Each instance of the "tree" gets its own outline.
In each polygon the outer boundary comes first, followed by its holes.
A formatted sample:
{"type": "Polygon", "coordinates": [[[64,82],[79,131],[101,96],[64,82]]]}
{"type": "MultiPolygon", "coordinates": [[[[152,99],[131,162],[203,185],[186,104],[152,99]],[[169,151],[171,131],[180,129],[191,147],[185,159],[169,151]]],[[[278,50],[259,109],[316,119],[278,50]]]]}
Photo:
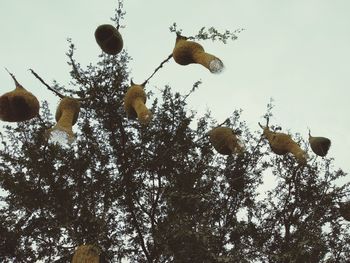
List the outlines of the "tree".
{"type": "MultiPolygon", "coordinates": [[[[131,262],[339,262],[345,262],[350,256],[350,233],[339,208],[349,192],[349,184],[338,186],[335,181],[346,174],[341,170],[332,168],[332,159],[318,159],[309,151],[311,158],[306,165],[299,165],[291,155],[277,156],[271,152],[267,142],[261,138],[262,130],[251,131],[240,117],[242,112],[236,109],[223,124],[218,124],[209,113],[199,117],[187,108],[186,98],[201,84],[196,82],[188,94],[181,94],[166,86],[161,91],[161,98],[154,100],[150,108],[154,119],[146,126],[127,118],[123,107],[124,97],[130,85],[128,69],[129,55],[124,51],[115,56],[101,54],[101,62],[83,69],[74,57],[74,44],[70,42],[68,54],[74,90],[65,89],[56,84],[51,88],[61,94],[83,98],[82,107],[77,124],[76,140],[68,148],[48,141],[47,131],[55,124],[46,102],[42,103],[40,117],[6,127],[2,135],[0,183],[6,194],[2,199],[1,218],[0,258],[2,262],[71,262],[76,248],[98,255],[100,262],[119,262],[127,257],[131,262]],[[232,128],[245,144],[244,154],[220,155],[213,148],[208,138],[207,132],[218,125],[232,128]],[[258,193],[258,188],[263,182],[264,176],[275,176],[279,183],[262,199],[258,193]]],[[[203,28],[196,37],[200,39],[217,38],[225,40],[234,35],[227,33],[221,34],[212,28],[207,34],[203,28]]],[[[115,21],[118,26],[123,13],[118,8],[115,21]]],[[[271,105],[269,105],[265,118],[271,116],[271,105]]],[[[300,136],[295,136],[300,143],[307,144],[300,136]]],[[[170,30],[180,32],[174,24],[170,30]]]]}

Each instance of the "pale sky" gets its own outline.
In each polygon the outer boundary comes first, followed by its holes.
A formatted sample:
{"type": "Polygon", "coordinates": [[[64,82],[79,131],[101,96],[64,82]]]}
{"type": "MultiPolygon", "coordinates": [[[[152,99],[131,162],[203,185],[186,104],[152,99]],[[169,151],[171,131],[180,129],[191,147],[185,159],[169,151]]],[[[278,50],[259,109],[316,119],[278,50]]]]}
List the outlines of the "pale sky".
{"type": "MultiPolygon", "coordinates": [[[[257,130],[270,98],[274,99],[275,106],[270,123],[282,126],[282,131],[299,132],[307,139],[307,127],[311,128],[313,135],[329,137],[333,142],[328,156],[334,157],[336,166],[350,172],[347,150],[350,146],[349,88],[350,84],[350,1],[346,0],[216,0],[179,0],[175,1],[155,0],[141,1],[129,0],[125,2],[126,19],[121,23],[127,27],[120,30],[124,40],[125,48],[133,59],[130,66],[134,83],[142,83],[172,51],[175,40],[174,34],[169,32],[169,26],[175,21],[182,30],[184,35],[194,35],[203,26],[213,26],[220,30],[244,28],[238,39],[225,45],[218,42],[200,42],[207,51],[222,59],[225,65],[224,73],[215,75],[199,65],[179,66],[172,60],[164,66],[145,88],[158,92],[154,87],[161,88],[167,84],[184,94],[188,92],[196,80],[203,80],[202,84],[195,94],[188,98],[189,108],[197,111],[200,116],[209,108],[220,124],[236,109],[243,109],[243,118],[253,130],[257,130]]],[[[53,114],[59,100],[31,75],[28,69],[32,68],[51,85],[55,78],[60,84],[69,85],[69,68],[65,54],[68,49],[67,37],[72,38],[77,47],[76,58],[83,66],[96,62],[101,51],[94,39],[94,31],[98,25],[111,22],[117,2],[113,0],[56,0],[0,0],[0,29],[1,35],[0,68],[6,67],[15,74],[19,82],[40,99],[49,100],[53,114]]],[[[14,88],[13,82],[5,70],[0,70],[0,94],[4,93],[14,88]]],[[[349,181],[349,176],[343,181],[349,181]]]]}

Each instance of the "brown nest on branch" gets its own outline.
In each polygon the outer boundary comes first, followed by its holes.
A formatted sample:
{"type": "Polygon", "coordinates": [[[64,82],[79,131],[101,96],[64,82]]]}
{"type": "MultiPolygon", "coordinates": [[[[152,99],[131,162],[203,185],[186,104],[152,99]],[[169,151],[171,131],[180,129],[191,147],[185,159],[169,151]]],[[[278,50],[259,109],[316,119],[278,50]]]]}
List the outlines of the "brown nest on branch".
{"type": "Polygon", "coordinates": [[[263,129],[263,135],[268,141],[272,151],[276,154],[279,155],[284,155],[288,153],[290,153],[294,155],[299,164],[306,164],[307,160],[307,154],[300,147],[291,137],[290,135],[283,133],[271,131],[268,125],[268,121],[267,119],[267,124],[264,128],[259,122],[260,127],[263,129]]]}
{"type": "Polygon", "coordinates": [[[13,74],[9,72],[15,83],[16,87],[13,91],[3,94],[0,98],[0,119],[4,121],[11,122],[19,122],[29,120],[33,118],[38,115],[40,106],[39,102],[35,96],[31,93],[26,90],[23,86],[19,84],[13,74]]]}
{"type": "Polygon", "coordinates": [[[235,153],[242,154],[244,150],[244,149],[241,144],[233,130],[231,128],[223,127],[218,127],[213,129],[208,133],[209,135],[209,139],[214,148],[221,154],[226,155],[234,154],[235,153]]]}
{"type": "Polygon", "coordinates": [[[67,97],[64,97],[60,102],[57,108],[55,117],[57,122],[57,124],[52,128],[49,131],[50,134],[55,136],[55,133],[58,133],[57,136],[61,136],[62,134],[66,136],[67,136],[68,143],[69,143],[73,142],[75,137],[73,132],[72,127],[76,122],[77,121],[80,109],[80,102],[76,99],[71,98],[67,97]]]}
{"type": "Polygon", "coordinates": [[[312,150],[315,154],[323,157],[326,156],[330,147],[331,143],[330,139],[329,139],[325,137],[315,137],[311,136],[311,132],[309,130],[309,142],[312,150]]]}
{"type": "Polygon", "coordinates": [[[113,25],[105,24],[104,25],[100,25],[95,31],[95,37],[96,41],[102,50],[106,53],[111,55],[115,55],[121,52],[121,51],[123,47],[123,40],[121,35],[117,29],[113,25]]]}
{"type": "Polygon", "coordinates": [[[149,123],[152,117],[152,113],[149,110],[145,105],[147,98],[146,94],[144,90],[144,85],[138,85],[134,84],[131,80],[131,85],[127,91],[126,94],[124,98],[124,108],[128,117],[129,118],[133,119],[137,118],[138,119],[140,123],[145,125],[149,123]]]}
{"type": "Polygon", "coordinates": [[[202,65],[208,69],[213,73],[219,73],[223,70],[224,66],[222,61],[218,58],[213,55],[206,53],[201,45],[197,43],[192,41],[188,41],[186,37],[179,35],[178,34],[173,52],[173,57],[176,62],[181,65],[186,65],[194,63],[202,65]]]}

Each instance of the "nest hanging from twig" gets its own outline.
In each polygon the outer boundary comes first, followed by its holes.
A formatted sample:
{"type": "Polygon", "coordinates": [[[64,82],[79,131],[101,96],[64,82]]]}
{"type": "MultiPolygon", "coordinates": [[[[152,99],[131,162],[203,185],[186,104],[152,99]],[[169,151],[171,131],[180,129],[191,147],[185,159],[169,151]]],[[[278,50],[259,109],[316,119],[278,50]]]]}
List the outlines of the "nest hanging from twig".
{"type": "Polygon", "coordinates": [[[177,37],[175,46],[173,52],[173,57],[176,62],[181,65],[186,65],[194,63],[202,65],[208,69],[213,73],[218,73],[222,71],[224,67],[223,62],[218,58],[213,55],[206,53],[201,45],[197,43],[192,41],[188,41],[186,37],[179,35],[177,37]]]}
{"type": "Polygon", "coordinates": [[[137,117],[140,123],[145,125],[149,123],[152,117],[152,114],[146,106],[145,104],[147,99],[147,97],[143,87],[145,86],[141,85],[137,85],[132,82],[131,81],[131,85],[127,91],[127,92],[124,98],[124,108],[127,114],[128,118],[135,119],[137,117]]]}
{"type": "Polygon", "coordinates": [[[13,91],[3,94],[0,98],[0,119],[4,121],[11,122],[19,122],[29,120],[33,118],[38,115],[40,106],[39,102],[35,96],[31,93],[26,90],[23,86],[19,84],[12,74],[10,73],[15,82],[16,87],[13,91]]]}
{"type": "Polygon", "coordinates": [[[294,155],[299,164],[306,164],[307,160],[307,156],[306,152],[302,150],[298,144],[292,139],[290,135],[283,133],[271,131],[268,126],[268,122],[264,128],[259,122],[260,127],[263,129],[263,135],[268,141],[272,151],[276,154],[279,155],[284,155],[288,153],[290,153],[294,155]]]}
{"type": "Polygon", "coordinates": [[[121,52],[121,51],[123,47],[123,40],[121,35],[117,29],[113,25],[105,24],[104,25],[100,25],[95,31],[95,37],[96,41],[102,50],[106,53],[111,55],[115,55],[121,52]]]}
{"type": "Polygon", "coordinates": [[[242,154],[244,150],[242,146],[234,132],[231,128],[223,127],[218,127],[213,129],[208,133],[209,135],[209,139],[214,148],[221,154],[226,155],[234,154],[235,153],[242,154]]]}
{"type": "Polygon", "coordinates": [[[322,157],[326,156],[331,145],[331,140],[325,137],[312,137],[309,131],[309,141],[312,151],[317,155],[318,155],[322,157]]]}
{"type": "Polygon", "coordinates": [[[55,120],[56,118],[57,123],[54,127],[49,130],[51,134],[56,131],[57,132],[62,132],[66,134],[67,136],[68,143],[69,143],[73,142],[75,137],[73,132],[72,127],[76,122],[78,118],[80,109],[80,102],[76,99],[71,98],[67,97],[64,97],[60,102],[56,111],[55,120]]]}

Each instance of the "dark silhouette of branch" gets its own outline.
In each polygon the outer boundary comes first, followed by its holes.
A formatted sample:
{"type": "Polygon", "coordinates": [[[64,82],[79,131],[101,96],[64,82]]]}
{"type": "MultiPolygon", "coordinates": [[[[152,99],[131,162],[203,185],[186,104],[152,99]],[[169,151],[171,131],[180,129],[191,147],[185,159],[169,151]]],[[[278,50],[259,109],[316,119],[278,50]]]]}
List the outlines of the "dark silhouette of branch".
{"type": "Polygon", "coordinates": [[[116,22],[116,27],[118,31],[120,27],[124,27],[120,25],[120,21],[123,20],[126,13],[127,12],[123,11],[123,1],[119,0],[118,1],[118,6],[115,10],[115,14],[114,18],[111,19],[116,22]]]}
{"type": "MultiPolygon", "coordinates": [[[[137,218],[135,214],[135,205],[133,199],[133,195],[130,191],[126,191],[126,202],[127,206],[132,218],[132,224],[135,228],[138,235],[140,241],[140,245],[144,254],[145,254],[147,261],[147,262],[152,263],[152,259],[149,252],[148,252],[144,239],[144,237],[140,228],[137,218]]],[[[132,184],[131,180],[132,176],[131,170],[129,169],[130,165],[128,159],[125,154],[124,154],[122,158],[122,169],[124,176],[123,180],[126,187],[130,187],[131,183],[132,184]]],[[[124,153],[125,153],[127,136],[122,122],[123,121],[119,120],[119,128],[122,138],[121,142],[122,140],[121,146],[124,153]]]]}
{"type": "Polygon", "coordinates": [[[5,69],[10,75],[14,81],[16,86],[21,86],[18,82],[14,75],[5,67],[5,69]]]}
{"type": "Polygon", "coordinates": [[[144,81],[142,85],[143,85],[143,86],[147,84],[149,80],[153,77],[158,70],[163,67],[163,65],[171,59],[173,55],[171,53],[165,60],[161,62],[161,63],[154,71],[149,78],[148,78],[144,81]]]}
{"type": "MultiPolygon", "coordinates": [[[[202,27],[196,35],[192,36],[185,37],[189,40],[207,40],[211,39],[213,41],[220,41],[226,44],[228,39],[233,41],[238,39],[238,34],[239,34],[245,30],[244,28],[239,28],[235,30],[231,31],[230,30],[226,30],[223,32],[219,32],[216,28],[212,27],[206,28],[207,27],[202,27]]],[[[178,35],[182,35],[182,29],[177,27],[179,26],[174,22],[169,28],[170,32],[176,33],[178,35]]]]}
{"type": "MultiPolygon", "coordinates": [[[[66,97],[51,87],[32,69],[29,69],[34,76],[44,85],[51,91],[55,93],[55,95],[56,95],[61,98],[62,98],[66,97]]],[[[87,100],[91,99],[91,97],[86,97],[88,98],[74,98],[82,102],[86,101],[87,100]]]]}
{"type": "Polygon", "coordinates": [[[203,81],[200,80],[196,81],[193,85],[193,86],[189,92],[189,93],[185,95],[182,101],[183,102],[185,102],[188,97],[193,93],[194,93],[195,90],[198,89],[200,84],[202,84],[202,82],[203,81]]]}
{"type": "Polygon", "coordinates": [[[34,76],[44,85],[57,96],[61,98],[65,97],[64,96],[54,89],[47,84],[33,69],[29,69],[34,76]]]}

